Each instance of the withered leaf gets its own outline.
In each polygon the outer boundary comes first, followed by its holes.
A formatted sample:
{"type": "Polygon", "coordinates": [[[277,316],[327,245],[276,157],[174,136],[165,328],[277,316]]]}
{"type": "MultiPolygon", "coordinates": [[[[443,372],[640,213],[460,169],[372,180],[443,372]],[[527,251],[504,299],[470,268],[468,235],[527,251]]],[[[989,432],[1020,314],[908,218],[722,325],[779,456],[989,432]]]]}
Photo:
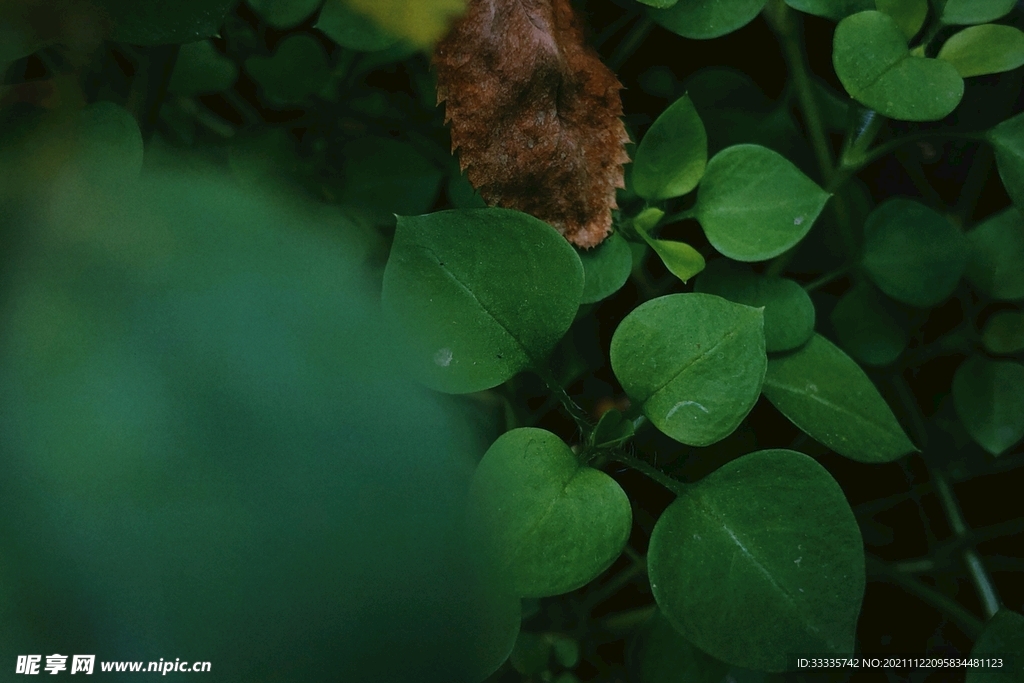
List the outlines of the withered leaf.
{"type": "Polygon", "coordinates": [[[623,186],[623,164],[629,160],[623,145],[629,140],[621,120],[620,82],[585,42],[583,29],[568,0],[471,0],[468,10],[436,48],[434,55],[438,79],[438,100],[446,102],[446,119],[450,122],[453,150],[459,150],[461,166],[487,203],[520,210],[548,222],[579,247],[595,247],[609,234],[616,189],[623,186]]]}

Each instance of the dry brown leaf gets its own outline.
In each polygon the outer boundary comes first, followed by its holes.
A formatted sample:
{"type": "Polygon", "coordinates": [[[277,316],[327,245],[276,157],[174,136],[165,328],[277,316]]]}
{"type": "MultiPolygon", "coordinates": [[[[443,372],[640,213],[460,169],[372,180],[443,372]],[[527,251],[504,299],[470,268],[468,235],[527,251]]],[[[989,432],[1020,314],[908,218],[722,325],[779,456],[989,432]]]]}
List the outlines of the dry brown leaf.
{"type": "Polygon", "coordinates": [[[623,146],[628,140],[621,118],[620,82],[585,43],[582,27],[568,0],[471,0],[468,11],[437,46],[434,54],[438,78],[438,99],[446,102],[446,117],[451,125],[452,144],[469,179],[489,204],[520,210],[548,222],[579,247],[594,247],[609,234],[616,189],[624,186],[622,165],[629,160],[623,146]]]}

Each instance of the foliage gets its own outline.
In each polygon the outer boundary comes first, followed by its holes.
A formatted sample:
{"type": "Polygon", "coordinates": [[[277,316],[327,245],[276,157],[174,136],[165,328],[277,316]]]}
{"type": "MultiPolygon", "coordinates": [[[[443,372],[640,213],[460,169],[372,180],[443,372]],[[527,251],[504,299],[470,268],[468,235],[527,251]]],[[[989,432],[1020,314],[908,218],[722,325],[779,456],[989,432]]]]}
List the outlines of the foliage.
{"type": "Polygon", "coordinates": [[[20,0],[0,8],[0,223],[4,235],[0,350],[0,655],[122,646],[213,659],[220,680],[772,682],[852,680],[853,671],[795,672],[796,657],[889,654],[1005,658],[1004,669],[970,668],[968,683],[1020,680],[1024,666],[1019,491],[1024,464],[1024,108],[1024,16],[1011,0],[549,0],[530,4],[501,0],[253,0],[218,2],[20,0]]]}

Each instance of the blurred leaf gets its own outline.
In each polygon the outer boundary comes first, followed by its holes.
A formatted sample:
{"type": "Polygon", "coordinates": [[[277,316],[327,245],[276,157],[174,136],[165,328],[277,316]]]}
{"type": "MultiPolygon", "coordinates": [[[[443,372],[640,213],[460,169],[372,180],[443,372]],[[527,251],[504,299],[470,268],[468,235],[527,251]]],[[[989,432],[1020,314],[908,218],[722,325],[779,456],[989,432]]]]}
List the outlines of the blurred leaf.
{"type": "Polygon", "coordinates": [[[384,276],[382,302],[416,340],[412,361],[430,387],[449,393],[468,393],[497,386],[522,370],[545,360],[574,320],[583,288],[583,268],[573,248],[550,226],[525,214],[505,209],[448,210],[418,217],[399,217],[394,243],[384,276]]]}
{"type": "Polygon", "coordinates": [[[350,140],[343,149],[345,179],[339,197],[340,202],[347,205],[364,207],[381,214],[416,215],[424,213],[432,207],[437,197],[444,173],[425,158],[408,142],[370,135],[350,140]]]}
{"type": "Polygon", "coordinates": [[[1017,683],[1024,674],[1024,617],[1006,607],[1002,607],[986,624],[983,631],[976,641],[970,653],[971,658],[1004,659],[1002,667],[968,668],[965,683],[1017,683]]]}
{"type": "Polygon", "coordinates": [[[734,302],[757,308],[764,307],[764,331],[766,351],[771,353],[791,350],[800,346],[810,339],[814,331],[815,311],[813,303],[803,288],[793,281],[776,277],[765,277],[754,273],[749,266],[732,262],[727,259],[715,259],[695,282],[695,291],[717,295],[734,302]]]}
{"type": "Polygon", "coordinates": [[[857,522],[840,486],[823,467],[806,455],[786,450],[763,450],[735,459],[686,489],[662,514],[651,535],[648,562],[652,591],[660,609],[682,636],[719,660],[735,665],[769,671],[785,671],[789,652],[851,654],[865,585],[863,543],[857,522]]]}
{"type": "Polygon", "coordinates": [[[1016,311],[1000,311],[992,315],[986,323],[982,335],[983,344],[987,352],[994,354],[1013,354],[1024,350],[1024,313],[1016,311]]]}
{"type": "Polygon", "coordinates": [[[707,39],[716,38],[732,32],[746,25],[756,17],[765,5],[766,0],[716,0],[712,2],[694,2],[690,0],[680,0],[668,9],[648,9],[649,16],[666,29],[686,38],[697,39],[707,39]]]}
{"type": "Polygon", "coordinates": [[[637,683],[708,683],[720,683],[729,667],[706,654],[686,640],[660,611],[655,611],[651,618],[643,625],[635,637],[631,653],[631,670],[635,672],[637,683]]]}
{"type": "Polygon", "coordinates": [[[662,9],[671,7],[676,4],[680,0],[636,0],[639,2],[654,8],[658,8],[662,9]]]}
{"type": "Polygon", "coordinates": [[[499,565],[509,568],[517,594],[528,598],[563,594],[583,586],[609,567],[622,551],[630,533],[632,518],[629,499],[616,482],[605,473],[580,465],[572,451],[554,434],[541,429],[523,428],[505,433],[487,450],[474,475],[470,495],[469,519],[483,531],[485,542],[492,543],[499,565]]]}
{"type": "MultiPolygon", "coordinates": [[[[876,9],[892,17],[908,41],[921,30],[929,10],[928,0],[875,0],[876,9]]],[[[872,9],[866,7],[863,9],[872,9]]]]}
{"type": "Polygon", "coordinates": [[[315,26],[340,46],[357,51],[376,51],[385,49],[394,45],[398,39],[386,32],[374,21],[363,14],[353,10],[347,5],[337,0],[327,0],[315,26]]]}
{"type": "Polygon", "coordinates": [[[787,5],[793,8],[807,13],[837,21],[854,13],[874,8],[873,0],[785,0],[787,5]]]}
{"type": "Polygon", "coordinates": [[[968,261],[965,273],[966,278],[983,293],[998,300],[1016,300],[1024,298],[1024,217],[1017,208],[1011,207],[988,218],[967,234],[968,248],[968,261]]]}
{"type": "Polygon", "coordinates": [[[894,317],[886,300],[878,294],[869,283],[860,283],[847,292],[838,302],[832,312],[830,319],[842,347],[864,365],[883,366],[893,363],[906,348],[909,340],[906,330],[894,317]]]}
{"type": "Polygon", "coordinates": [[[950,37],[944,44],[936,57],[954,65],[962,78],[1010,71],[1024,65],[1024,33],[1011,26],[986,24],[966,28],[950,37]]]}
{"type": "Polygon", "coordinates": [[[526,676],[534,676],[547,671],[551,655],[552,647],[550,641],[540,634],[525,631],[521,631],[509,658],[509,662],[516,671],[526,676]]]}
{"type": "Polygon", "coordinates": [[[610,355],[613,371],[627,393],[657,428],[675,440],[688,445],[705,446],[719,441],[732,433],[753,407],[759,395],[766,367],[762,311],[706,294],[675,294],[651,300],[634,309],[620,324],[612,338],[610,355]]]}
{"type": "Polygon", "coordinates": [[[620,289],[628,278],[632,269],[632,255],[627,242],[617,233],[613,233],[596,248],[577,251],[583,265],[585,277],[584,288],[580,304],[595,303],[609,297],[620,289]]]}
{"type": "Polygon", "coordinates": [[[579,643],[573,638],[560,634],[548,634],[548,638],[552,645],[553,653],[557,662],[562,666],[566,668],[573,668],[579,663],[580,655],[579,643]]]}
{"type": "Polygon", "coordinates": [[[95,5],[103,11],[113,24],[113,40],[134,45],[151,46],[175,43],[189,43],[215,35],[226,15],[237,0],[177,0],[171,3],[160,0],[91,0],[95,5]]]}
{"type": "Polygon", "coordinates": [[[998,170],[1008,195],[1019,210],[1024,206],[1024,112],[1000,123],[988,131],[987,136],[994,149],[998,170]]]}
{"type": "Polygon", "coordinates": [[[868,218],[864,228],[864,244],[863,265],[868,274],[883,292],[895,299],[914,306],[925,308],[939,304],[951,295],[964,272],[967,262],[967,242],[962,233],[940,214],[919,202],[901,198],[893,198],[878,206],[868,218]]]}
{"type": "Polygon", "coordinates": [[[180,47],[173,74],[168,86],[168,91],[174,94],[189,96],[218,92],[231,88],[238,76],[238,67],[234,62],[217,51],[209,40],[185,44],[180,47]]]}
{"type": "Polygon", "coordinates": [[[632,180],[637,194],[646,200],[661,200],[681,196],[695,189],[704,171],[707,161],[707,139],[703,125],[689,97],[684,95],[662,112],[641,141],[634,159],[632,180]]]}
{"type": "Polygon", "coordinates": [[[980,24],[996,20],[1008,14],[1013,8],[1016,0],[947,0],[941,14],[941,21],[946,25],[967,24],[980,24]]]}
{"type": "Polygon", "coordinates": [[[1024,437],[1024,365],[1006,360],[995,361],[976,354],[960,364],[953,378],[952,393],[957,412],[967,430],[975,441],[991,454],[998,456],[1024,437]]]}
{"type": "Polygon", "coordinates": [[[737,145],[719,152],[709,162],[699,188],[695,213],[713,247],[727,257],[740,261],[762,261],[781,254],[798,243],[808,232],[830,196],[777,152],[754,145],[737,145]]]}
{"type": "Polygon", "coordinates": [[[318,41],[307,34],[294,34],[287,37],[280,43],[271,58],[258,55],[246,58],[245,69],[262,88],[266,98],[276,105],[299,105],[321,90],[330,77],[330,69],[326,54],[318,41]]]}
{"type": "Polygon", "coordinates": [[[833,63],[837,75],[848,93],[856,100],[890,118],[912,121],[929,121],[942,119],[954,110],[962,98],[964,89],[963,80],[952,65],[944,61],[911,55],[903,32],[895,20],[883,12],[867,11],[844,18],[836,28],[833,49],[833,63]]]}
{"type": "Polygon", "coordinates": [[[421,48],[428,48],[443,37],[453,21],[463,14],[466,8],[466,0],[327,0],[327,4],[344,1],[351,9],[368,17],[377,23],[382,30],[396,37],[404,39],[421,48]]]}
{"type": "Polygon", "coordinates": [[[890,462],[916,450],[877,389],[860,367],[842,351],[817,333],[805,346],[796,351],[769,361],[763,389],[765,397],[801,430],[840,455],[860,462],[873,463],[890,462]]]}
{"type": "Polygon", "coordinates": [[[272,27],[278,29],[288,29],[298,25],[315,11],[324,0],[246,0],[247,4],[254,10],[272,27]]]}

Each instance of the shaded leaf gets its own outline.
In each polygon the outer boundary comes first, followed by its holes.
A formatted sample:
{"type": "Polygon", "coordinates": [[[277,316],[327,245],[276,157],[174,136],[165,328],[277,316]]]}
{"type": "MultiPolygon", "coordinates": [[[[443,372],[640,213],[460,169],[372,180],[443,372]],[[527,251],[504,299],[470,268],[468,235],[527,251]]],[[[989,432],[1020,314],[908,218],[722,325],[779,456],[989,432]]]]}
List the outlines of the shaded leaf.
{"type": "Polygon", "coordinates": [[[857,461],[871,463],[890,462],[916,450],[890,409],[862,369],[837,347],[817,333],[805,346],[796,351],[769,361],[763,391],[766,398],[801,430],[839,454],[857,461]]]}
{"type": "Polygon", "coordinates": [[[679,683],[683,681],[690,683],[720,683],[729,667],[705,653],[687,641],[663,614],[657,610],[638,632],[630,650],[631,670],[635,672],[637,683],[679,683]]]}
{"type": "Polygon", "coordinates": [[[991,454],[1000,455],[1024,437],[1024,365],[1010,361],[995,361],[976,354],[963,362],[957,370],[953,378],[952,393],[956,410],[965,427],[975,441],[991,454]]]}
{"type": "Polygon", "coordinates": [[[487,450],[474,475],[470,493],[469,518],[501,565],[509,568],[516,593],[525,597],[543,597],[565,593],[583,586],[609,567],[621,552],[629,536],[632,520],[629,499],[616,482],[604,472],[580,465],[572,451],[554,434],[541,429],[523,428],[505,433],[487,450]]]}
{"type": "Polygon", "coordinates": [[[911,121],[928,121],[941,119],[953,111],[963,96],[964,84],[955,67],[944,61],[912,55],[907,47],[906,36],[893,18],[879,11],[866,11],[844,18],[836,28],[833,47],[833,63],[836,73],[846,90],[854,99],[888,117],[911,121]]]}
{"type": "Polygon", "coordinates": [[[694,293],[664,296],[644,303],[626,316],[613,335],[610,354],[613,371],[630,398],[640,404],[643,412],[659,430],[681,443],[704,446],[717,442],[732,433],[752,408],[759,395],[766,367],[762,311],[734,303],[713,295],[694,293]]]}
{"type": "Polygon", "coordinates": [[[328,4],[335,2],[344,2],[353,10],[370,18],[386,33],[406,40],[419,47],[428,48],[445,36],[454,21],[466,11],[467,0],[327,0],[328,4]]]}
{"type": "Polygon", "coordinates": [[[278,29],[289,29],[299,24],[313,13],[324,0],[246,0],[247,4],[254,10],[271,26],[278,29]]]}
{"type": "Polygon", "coordinates": [[[168,91],[175,94],[187,96],[219,92],[230,88],[238,77],[238,67],[232,60],[218,52],[209,40],[196,42],[180,46],[171,80],[168,85],[168,91]]]}
{"type": "Polygon", "coordinates": [[[703,124],[689,97],[684,95],[662,112],[641,141],[634,159],[632,180],[635,191],[641,197],[648,200],[663,200],[687,194],[695,188],[704,172],[707,161],[707,138],[703,124]]]}
{"type": "Polygon", "coordinates": [[[874,0],[877,10],[891,16],[908,40],[914,37],[921,30],[929,10],[928,0],[874,0]]]}
{"type": "Polygon", "coordinates": [[[311,36],[303,34],[295,34],[287,37],[280,43],[271,57],[256,55],[245,60],[245,69],[262,88],[265,96],[272,102],[279,105],[292,105],[304,103],[310,96],[318,92],[328,82],[330,71],[327,56],[319,42],[311,36]]]}
{"type": "Polygon", "coordinates": [[[409,143],[379,136],[365,136],[349,141],[343,149],[345,180],[338,199],[343,204],[368,208],[380,214],[418,215],[430,209],[436,199],[443,176],[442,171],[424,157],[409,143]]]}
{"type": "Polygon", "coordinates": [[[1004,606],[986,623],[983,631],[976,641],[970,653],[971,658],[1004,659],[1002,667],[968,668],[965,683],[1016,683],[1024,678],[1024,617],[1004,606]]]}
{"type": "Polygon", "coordinates": [[[713,247],[725,256],[738,261],[761,261],[777,256],[795,245],[806,235],[821,212],[829,195],[777,152],[755,145],[737,145],[718,152],[709,162],[698,191],[695,213],[713,247]]]}
{"type": "Polygon", "coordinates": [[[798,10],[837,21],[854,13],[875,8],[872,0],[785,0],[787,5],[798,10]]]}
{"type": "Polygon", "coordinates": [[[839,300],[831,315],[830,319],[842,347],[864,365],[884,366],[894,362],[906,348],[909,340],[907,332],[894,316],[887,301],[868,283],[860,283],[849,291],[839,300]]]}
{"type": "Polygon", "coordinates": [[[594,303],[604,299],[618,291],[628,279],[632,269],[632,255],[628,242],[614,232],[603,242],[595,248],[578,252],[585,274],[585,281],[581,304],[594,303]]]}
{"type": "Polygon", "coordinates": [[[979,24],[996,20],[1011,12],[1016,0],[947,0],[941,14],[941,21],[945,24],[979,24]]]}
{"type": "Polygon", "coordinates": [[[768,671],[784,671],[790,653],[853,653],[855,631],[865,587],[863,542],[857,522],[840,486],[824,468],[806,455],[786,450],[764,450],[733,460],[684,491],[661,515],[651,535],[648,560],[652,592],[661,610],[686,639],[725,663],[768,671]]]}
{"type": "Polygon", "coordinates": [[[987,352],[995,354],[1012,354],[1024,350],[1024,314],[1020,311],[1000,311],[992,315],[986,323],[982,335],[982,342],[987,352]]]}
{"type": "Polygon", "coordinates": [[[625,418],[618,409],[610,409],[603,414],[595,427],[591,437],[591,441],[595,448],[614,448],[623,444],[633,437],[634,433],[633,422],[625,418]]]}
{"type": "Polygon", "coordinates": [[[1019,210],[1024,208],[1024,112],[1000,123],[988,131],[987,136],[993,147],[999,173],[1007,193],[1019,210]]]}
{"type": "Polygon", "coordinates": [[[453,146],[469,179],[488,203],[524,211],[551,224],[571,242],[582,247],[594,247],[610,233],[612,209],[616,207],[616,189],[624,187],[622,165],[628,161],[624,146],[628,139],[621,117],[620,82],[584,42],[583,29],[568,0],[549,0],[528,4],[498,0],[473,0],[467,13],[435,50],[439,100],[445,101],[453,146]]]}
{"type": "Polygon", "coordinates": [[[321,12],[315,26],[340,46],[357,51],[376,51],[385,49],[395,44],[398,39],[385,31],[376,22],[365,15],[354,10],[344,3],[337,0],[328,0],[321,12]]]}
{"type": "Polygon", "coordinates": [[[1024,217],[1017,208],[1011,207],[983,221],[967,235],[969,254],[965,275],[972,284],[985,294],[999,300],[1015,300],[1024,298],[1024,217]]]}
{"type": "Polygon", "coordinates": [[[171,3],[160,0],[92,0],[93,4],[103,10],[113,25],[113,39],[134,45],[149,46],[177,43],[189,43],[215,35],[228,11],[237,0],[179,0],[171,3]]]}
{"type": "Polygon", "coordinates": [[[548,356],[574,320],[583,288],[583,268],[573,248],[547,225],[527,215],[506,209],[449,210],[418,217],[400,217],[390,258],[385,269],[381,302],[416,339],[412,361],[430,387],[450,393],[467,393],[493,387],[548,356]]]}
{"type": "Polygon", "coordinates": [[[1024,65],[1024,32],[1010,26],[985,24],[969,27],[950,37],[944,44],[936,58],[951,62],[963,78],[1009,71],[1024,65]]]}
{"type": "Polygon", "coordinates": [[[716,0],[712,2],[694,2],[690,0],[680,0],[668,9],[648,9],[649,16],[666,29],[686,38],[697,39],[707,39],[716,38],[732,32],[746,25],[758,15],[765,4],[767,0],[716,0]]]}

